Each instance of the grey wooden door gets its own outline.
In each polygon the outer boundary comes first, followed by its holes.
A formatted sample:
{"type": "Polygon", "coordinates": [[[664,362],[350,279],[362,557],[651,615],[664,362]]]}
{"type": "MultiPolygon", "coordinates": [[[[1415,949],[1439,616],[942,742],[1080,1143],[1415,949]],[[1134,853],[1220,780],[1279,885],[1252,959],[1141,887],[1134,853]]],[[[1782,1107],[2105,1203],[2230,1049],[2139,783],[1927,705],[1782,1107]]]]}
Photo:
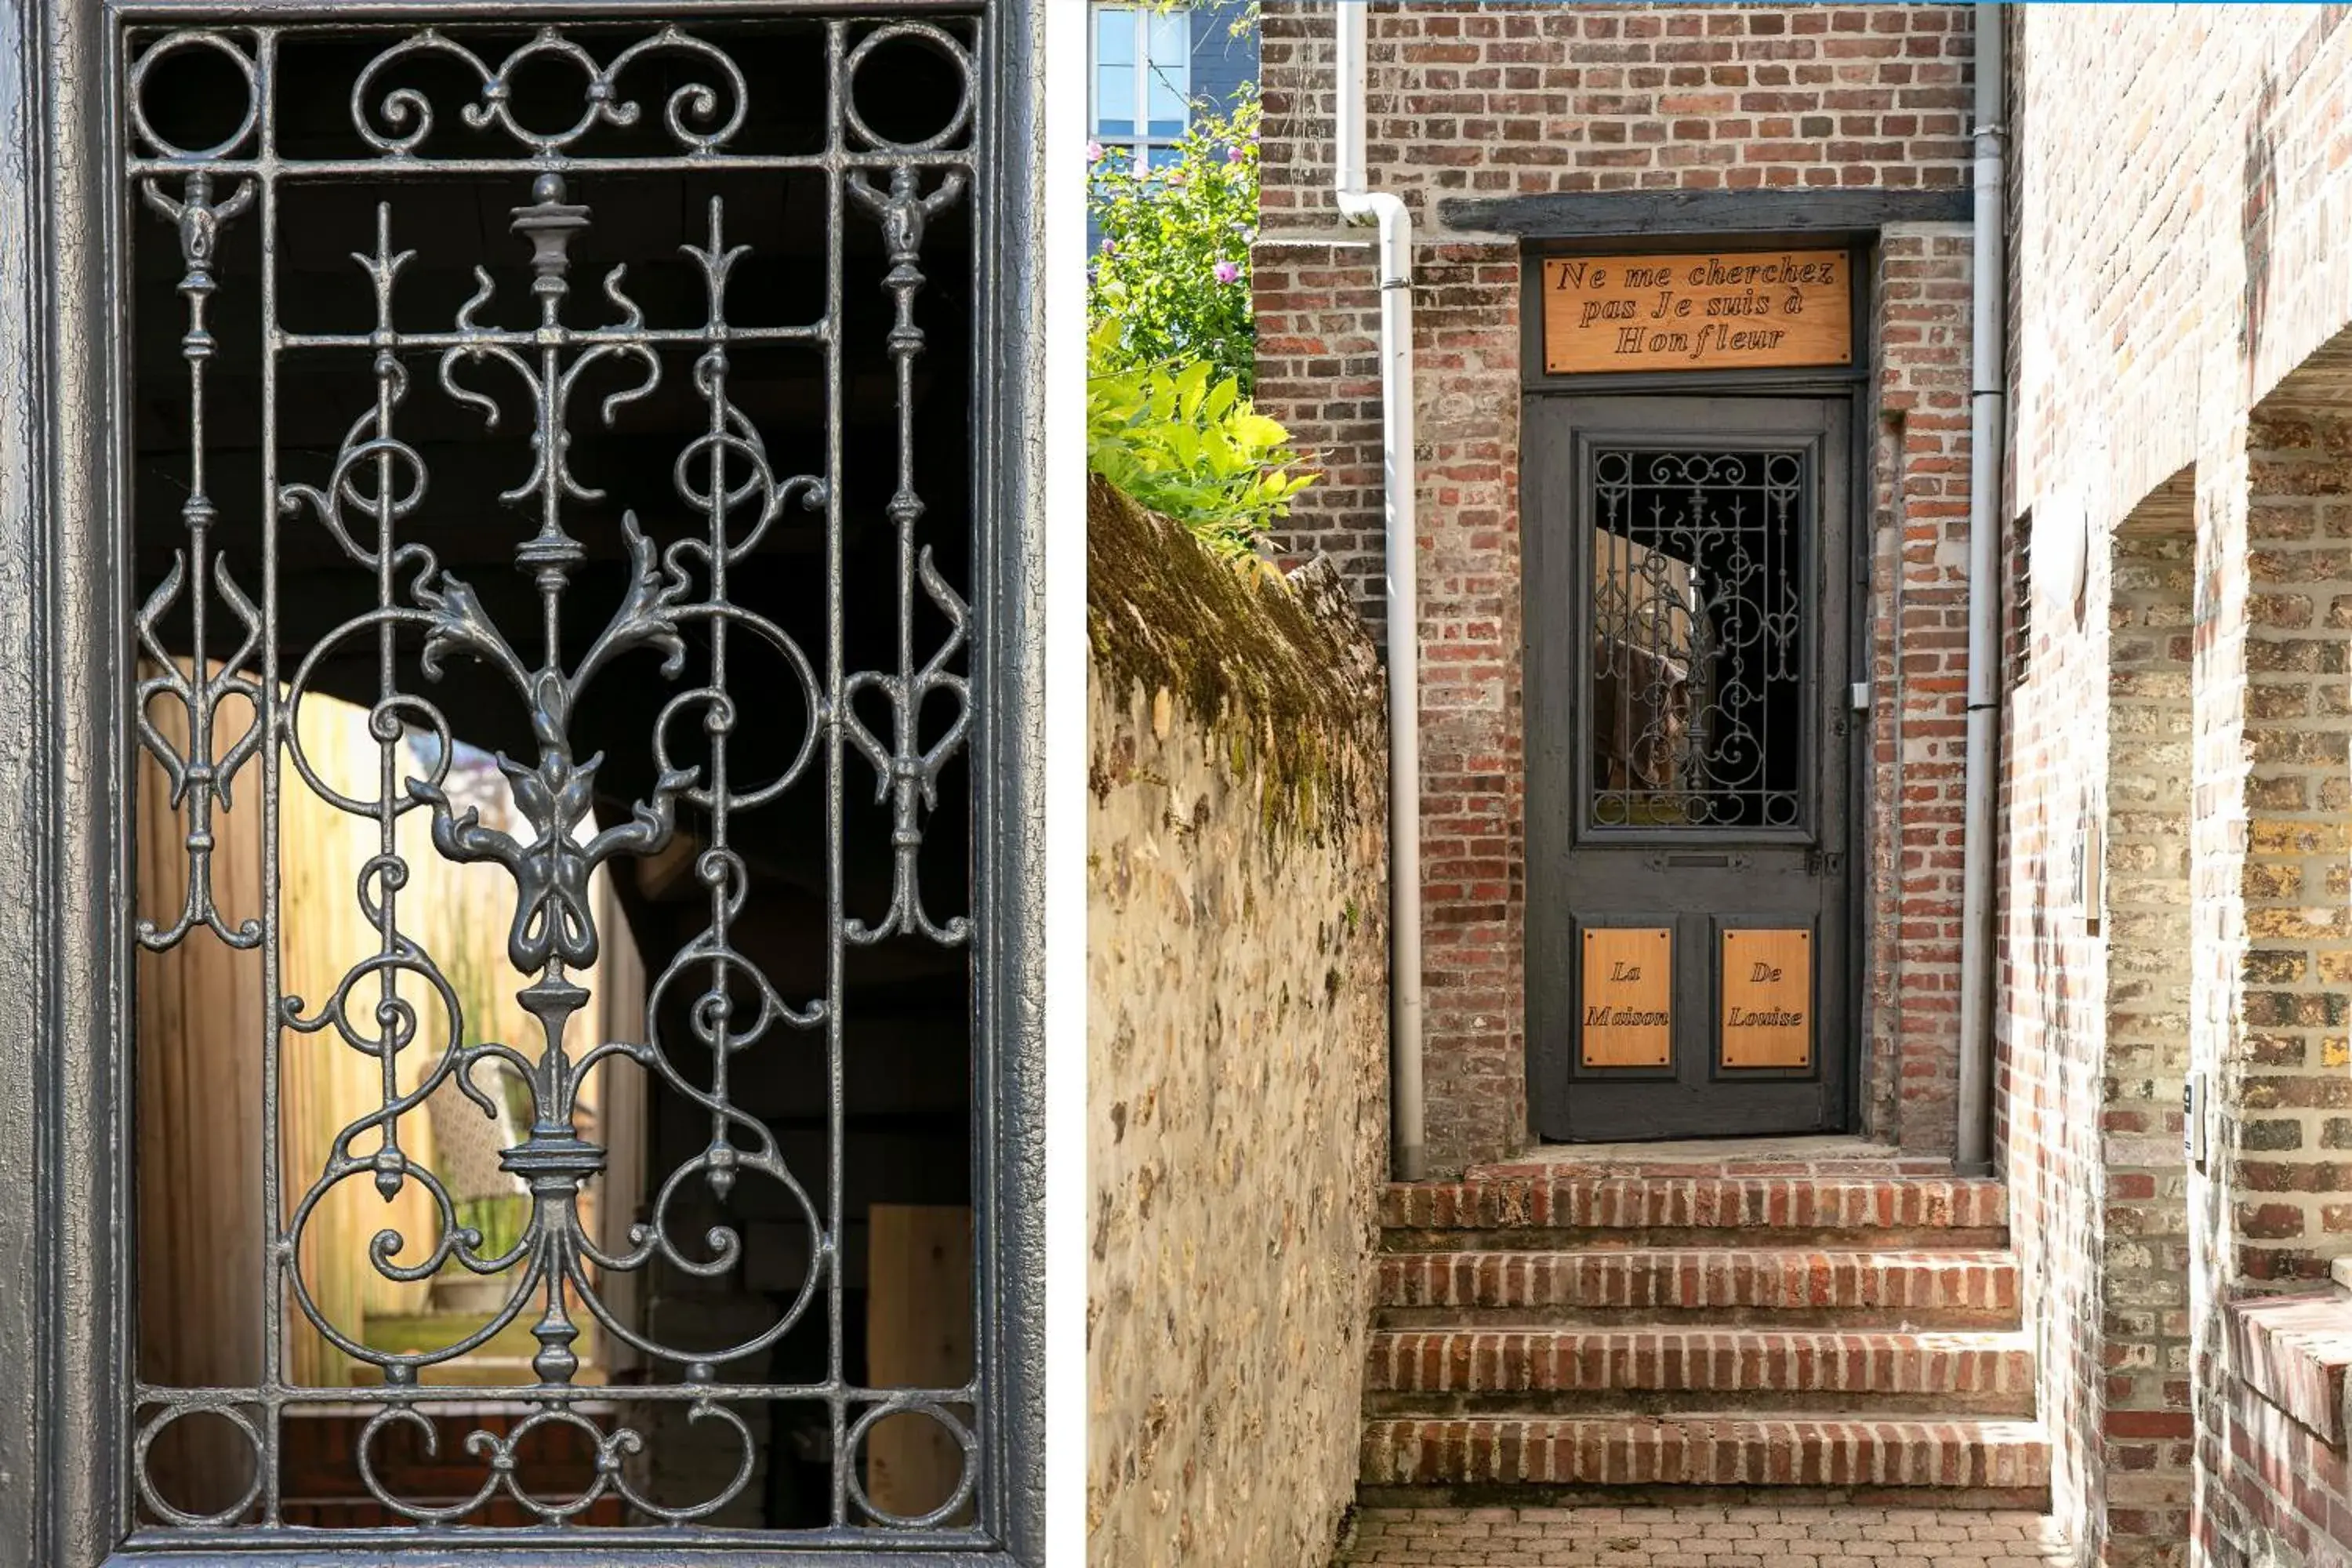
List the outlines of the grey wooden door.
{"type": "Polygon", "coordinates": [[[1841,398],[1534,397],[1527,408],[1524,510],[1528,900],[1527,946],[1531,1102],[1538,1136],[1558,1142],[1840,1130],[1850,1068],[1848,828],[1850,816],[1849,404],[1841,398]]]}

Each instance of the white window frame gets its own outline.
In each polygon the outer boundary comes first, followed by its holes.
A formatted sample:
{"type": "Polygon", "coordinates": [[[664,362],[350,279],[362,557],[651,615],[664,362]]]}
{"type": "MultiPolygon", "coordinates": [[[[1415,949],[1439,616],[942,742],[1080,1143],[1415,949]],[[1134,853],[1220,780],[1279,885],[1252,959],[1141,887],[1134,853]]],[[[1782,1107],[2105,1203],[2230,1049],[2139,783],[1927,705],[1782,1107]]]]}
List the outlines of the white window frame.
{"type": "Polygon", "coordinates": [[[1127,151],[1131,167],[1139,171],[1149,167],[1150,152],[1173,146],[1192,121],[1191,68],[1192,38],[1188,10],[1162,12],[1147,5],[1107,4],[1092,6],[1088,32],[1088,123],[1090,139],[1106,149],[1118,148],[1127,151]],[[1108,137],[1101,134],[1100,93],[1101,67],[1097,54],[1103,17],[1120,15],[1128,16],[1133,27],[1133,100],[1136,110],[1134,132],[1108,137]],[[1185,107],[1181,130],[1174,135],[1149,134],[1151,88],[1156,81],[1173,89],[1185,107]],[[1150,48],[1152,24],[1168,15],[1186,18],[1183,43],[1178,58],[1171,61],[1153,58],[1150,48]]]}

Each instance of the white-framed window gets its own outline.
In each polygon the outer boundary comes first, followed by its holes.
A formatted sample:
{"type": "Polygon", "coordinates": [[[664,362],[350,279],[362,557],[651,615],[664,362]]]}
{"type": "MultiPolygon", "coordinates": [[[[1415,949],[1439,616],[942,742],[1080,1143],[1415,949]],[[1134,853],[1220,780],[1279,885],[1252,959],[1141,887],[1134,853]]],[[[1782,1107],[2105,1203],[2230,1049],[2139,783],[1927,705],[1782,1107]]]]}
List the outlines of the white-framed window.
{"type": "Polygon", "coordinates": [[[1191,91],[1191,18],[1187,10],[1101,4],[1094,10],[1089,121],[1092,139],[1106,148],[1125,148],[1139,169],[1158,166],[1173,160],[1172,145],[1187,129],[1191,91]]]}

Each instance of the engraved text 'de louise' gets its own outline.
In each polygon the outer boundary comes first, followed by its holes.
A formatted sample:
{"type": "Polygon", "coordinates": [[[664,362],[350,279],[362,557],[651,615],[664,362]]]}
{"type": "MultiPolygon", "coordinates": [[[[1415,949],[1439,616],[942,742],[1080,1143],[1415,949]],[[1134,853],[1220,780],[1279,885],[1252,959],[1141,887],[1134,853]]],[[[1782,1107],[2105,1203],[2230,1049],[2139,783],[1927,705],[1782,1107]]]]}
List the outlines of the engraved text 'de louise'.
{"type": "Polygon", "coordinates": [[[1720,1061],[1727,1068],[1801,1068],[1811,1063],[1813,1032],[1811,932],[1805,929],[1741,929],[1725,930],[1721,938],[1719,985],[1723,1000],[1720,1025],[1720,1061]]]}

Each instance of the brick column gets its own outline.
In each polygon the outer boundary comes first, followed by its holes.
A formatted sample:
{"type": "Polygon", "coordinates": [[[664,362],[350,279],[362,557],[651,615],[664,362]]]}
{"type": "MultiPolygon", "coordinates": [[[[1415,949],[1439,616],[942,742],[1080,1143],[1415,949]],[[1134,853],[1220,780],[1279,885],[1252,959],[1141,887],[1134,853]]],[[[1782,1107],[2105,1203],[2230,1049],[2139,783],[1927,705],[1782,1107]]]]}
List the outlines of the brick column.
{"type": "Polygon", "coordinates": [[[1971,243],[1967,229],[1955,226],[1886,232],[1876,266],[1874,384],[1881,435],[1874,462],[1872,578],[1872,758],[1864,905],[1871,925],[1865,1130],[1910,1152],[1948,1153],[1955,1147],[1966,732],[1969,300],[1971,243]]]}
{"type": "Polygon", "coordinates": [[[2143,531],[2129,519],[2114,540],[2109,593],[2105,817],[2105,1033],[2098,1146],[2104,1170],[2096,1334],[2108,1564],[2164,1568],[2185,1563],[2193,1450],[2189,1388],[2189,1260],[2180,1105],[2189,1057],[2190,984],[2191,650],[2194,579],[2193,499],[2168,486],[2161,518],[2143,531]]]}
{"type": "Polygon", "coordinates": [[[2347,814],[2352,807],[2347,750],[2352,730],[2345,678],[2352,605],[2352,420],[2257,412],[2250,429],[2243,651],[2244,852],[2238,877],[2245,934],[2233,1100],[2238,1121],[2235,1270],[2251,1281],[2324,1278],[2329,1259],[2352,1247],[2352,1072],[2347,1072],[2347,983],[2352,983],[2352,935],[2347,935],[2347,814]]]}

